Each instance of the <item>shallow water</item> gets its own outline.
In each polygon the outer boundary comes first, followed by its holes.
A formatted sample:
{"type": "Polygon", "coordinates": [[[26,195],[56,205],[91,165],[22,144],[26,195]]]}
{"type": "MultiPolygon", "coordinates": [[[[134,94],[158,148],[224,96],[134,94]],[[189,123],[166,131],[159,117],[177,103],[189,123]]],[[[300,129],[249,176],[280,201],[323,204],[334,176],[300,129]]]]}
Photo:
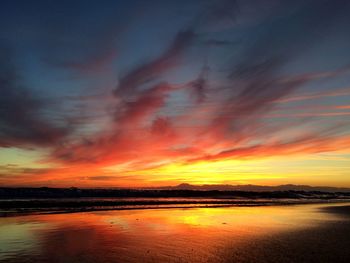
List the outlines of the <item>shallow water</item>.
{"type": "Polygon", "coordinates": [[[330,204],[317,205],[306,205],[274,206],[252,207],[242,207],[151,209],[107,211],[61,214],[39,215],[31,215],[0,218],[0,262],[97,262],[221,262],[230,261],[224,256],[231,247],[239,247],[242,254],[250,252],[244,250],[246,245],[253,242],[258,242],[260,238],[284,232],[313,228],[326,222],[338,219],[336,215],[326,213],[319,209],[330,204]]]}

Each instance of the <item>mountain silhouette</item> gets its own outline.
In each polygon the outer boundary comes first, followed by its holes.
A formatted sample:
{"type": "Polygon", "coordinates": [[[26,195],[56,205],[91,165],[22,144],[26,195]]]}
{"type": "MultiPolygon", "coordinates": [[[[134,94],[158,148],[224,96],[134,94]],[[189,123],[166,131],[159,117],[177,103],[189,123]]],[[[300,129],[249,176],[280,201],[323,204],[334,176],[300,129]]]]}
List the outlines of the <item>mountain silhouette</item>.
{"type": "Polygon", "coordinates": [[[194,185],[186,183],[182,183],[175,186],[155,187],[150,189],[171,190],[185,190],[208,191],[214,191],[212,190],[221,191],[251,191],[255,192],[274,191],[309,191],[332,192],[350,192],[350,188],[345,188],[325,186],[319,186],[299,185],[289,184],[274,186],[265,186],[248,184],[246,185],[239,185],[219,184],[211,185],[207,184],[201,185],[194,185]]]}

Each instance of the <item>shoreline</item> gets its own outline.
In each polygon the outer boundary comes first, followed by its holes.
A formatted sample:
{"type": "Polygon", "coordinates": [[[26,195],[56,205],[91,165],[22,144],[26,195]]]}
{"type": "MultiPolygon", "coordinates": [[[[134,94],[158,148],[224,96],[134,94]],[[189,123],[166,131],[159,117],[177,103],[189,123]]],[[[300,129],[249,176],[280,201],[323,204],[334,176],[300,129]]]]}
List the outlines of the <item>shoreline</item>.
{"type": "Polygon", "coordinates": [[[147,200],[139,200],[135,199],[127,200],[126,199],[120,200],[82,200],[76,199],[68,200],[66,199],[62,200],[58,199],[54,200],[50,199],[38,200],[18,200],[14,201],[8,200],[0,200],[0,217],[8,217],[28,215],[39,214],[53,214],[74,213],[85,212],[123,210],[158,209],[179,209],[202,208],[237,207],[277,206],[294,205],[323,204],[336,204],[349,203],[350,199],[256,199],[258,200],[250,199],[210,199],[206,198],[202,199],[184,198],[180,200],[163,198],[162,200],[153,199],[147,200]]]}

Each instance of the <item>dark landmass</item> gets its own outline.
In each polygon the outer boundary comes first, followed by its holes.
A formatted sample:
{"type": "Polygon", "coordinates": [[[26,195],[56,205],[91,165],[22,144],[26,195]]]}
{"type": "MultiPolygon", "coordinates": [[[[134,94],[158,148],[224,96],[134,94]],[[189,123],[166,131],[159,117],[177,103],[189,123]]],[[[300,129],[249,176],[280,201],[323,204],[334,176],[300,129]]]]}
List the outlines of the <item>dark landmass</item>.
{"type": "Polygon", "coordinates": [[[40,188],[0,188],[0,216],[6,216],[24,213],[46,213],[69,212],[123,209],[158,208],[189,207],[243,206],[270,205],[283,204],[293,204],[348,201],[350,200],[350,192],[297,191],[293,190],[275,191],[252,191],[202,190],[168,189],[90,189],[68,188],[51,188],[44,187],[40,188]]]}
{"type": "Polygon", "coordinates": [[[288,191],[308,191],[331,192],[350,192],[350,188],[344,188],[324,186],[295,185],[291,184],[281,185],[276,186],[272,186],[250,185],[252,184],[244,185],[224,185],[220,184],[216,185],[193,185],[185,183],[175,186],[171,186],[152,188],[150,189],[173,190],[193,190],[210,191],[214,190],[223,191],[251,191],[255,192],[288,191]]]}
{"type": "Polygon", "coordinates": [[[350,190],[345,192],[345,188],[332,188],[328,187],[329,190],[333,189],[335,191],[323,191],[318,187],[314,187],[308,186],[306,190],[300,190],[306,188],[305,186],[298,186],[288,185],[271,187],[269,186],[255,186],[251,185],[237,186],[219,185],[221,186],[196,186],[182,184],[174,187],[158,189],[82,189],[73,187],[69,188],[50,188],[46,187],[36,188],[0,188],[0,199],[22,199],[45,198],[156,198],[179,197],[228,198],[251,198],[255,199],[260,198],[320,198],[329,199],[350,197],[350,190]]]}

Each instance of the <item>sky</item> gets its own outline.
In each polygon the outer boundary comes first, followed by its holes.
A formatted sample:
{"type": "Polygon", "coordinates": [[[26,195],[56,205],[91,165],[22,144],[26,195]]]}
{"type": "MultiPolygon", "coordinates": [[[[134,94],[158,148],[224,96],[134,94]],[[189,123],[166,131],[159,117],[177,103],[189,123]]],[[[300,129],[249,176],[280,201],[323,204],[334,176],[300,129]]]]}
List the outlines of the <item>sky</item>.
{"type": "Polygon", "coordinates": [[[263,185],[300,184],[350,187],[350,0],[299,0],[293,1],[271,0],[200,0],[38,1],[2,0],[0,12],[0,186],[101,187],[151,187],[183,184],[254,184],[263,185]]]}

